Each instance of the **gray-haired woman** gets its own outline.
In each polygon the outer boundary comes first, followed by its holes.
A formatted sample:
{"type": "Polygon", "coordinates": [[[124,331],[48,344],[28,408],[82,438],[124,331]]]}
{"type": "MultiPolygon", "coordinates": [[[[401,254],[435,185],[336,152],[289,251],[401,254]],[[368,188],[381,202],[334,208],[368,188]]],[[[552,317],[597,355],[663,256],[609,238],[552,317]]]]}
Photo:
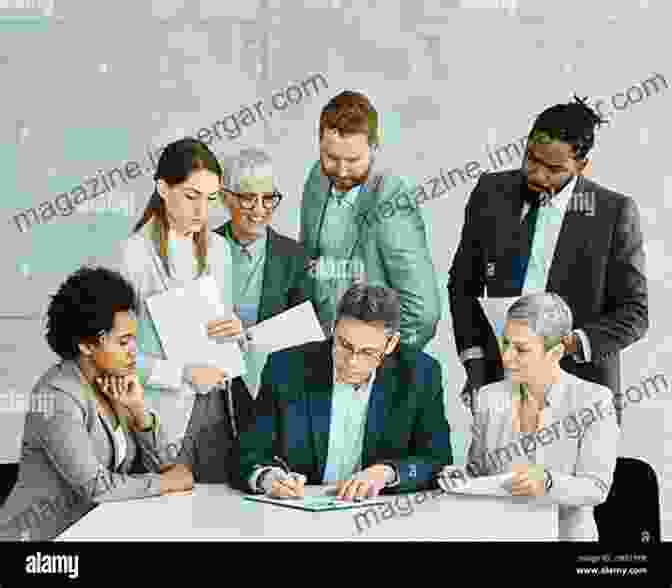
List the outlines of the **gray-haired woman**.
{"type": "Polygon", "coordinates": [[[611,391],[606,387],[582,380],[562,370],[558,364],[565,350],[561,339],[572,330],[572,315],[568,306],[558,295],[551,293],[536,293],[521,297],[508,308],[505,327],[500,342],[506,376],[504,380],[480,388],[475,398],[473,437],[469,452],[468,471],[475,476],[513,473],[513,479],[507,488],[514,496],[527,496],[557,504],[559,508],[559,538],[563,540],[598,540],[592,508],[606,500],[613,480],[619,435],[611,391]]]}

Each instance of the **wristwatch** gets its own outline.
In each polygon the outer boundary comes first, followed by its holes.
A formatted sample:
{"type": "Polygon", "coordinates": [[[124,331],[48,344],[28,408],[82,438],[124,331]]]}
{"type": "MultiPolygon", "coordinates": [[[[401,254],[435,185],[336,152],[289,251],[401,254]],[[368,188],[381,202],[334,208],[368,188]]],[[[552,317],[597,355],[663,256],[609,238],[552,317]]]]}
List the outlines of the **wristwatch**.
{"type": "Polygon", "coordinates": [[[544,469],[544,476],[545,492],[548,492],[551,488],[553,484],[553,479],[551,474],[549,470],[548,469],[544,469]]]}

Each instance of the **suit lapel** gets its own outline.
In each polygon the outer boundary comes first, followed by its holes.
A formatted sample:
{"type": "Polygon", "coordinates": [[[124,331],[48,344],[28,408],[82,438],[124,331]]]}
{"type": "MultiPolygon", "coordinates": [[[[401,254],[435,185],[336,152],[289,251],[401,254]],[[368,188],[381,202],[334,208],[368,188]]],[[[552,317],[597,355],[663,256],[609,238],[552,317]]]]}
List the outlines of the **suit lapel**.
{"type": "Polygon", "coordinates": [[[560,230],[552,261],[549,270],[546,291],[553,292],[566,291],[567,278],[571,275],[572,269],[584,248],[590,236],[590,232],[593,227],[595,217],[577,213],[573,208],[571,198],[575,198],[577,194],[584,193],[586,189],[586,181],[583,176],[579,176],[566,210],[560,230]]]}
{"type": "Polygon", "coordinates": [[[351,240],[352,244],[348,252],[347,259],[351,259],[357,247],[362,240],[368,228],[369,223],[363,221],[378,202],[378,194],[382,187],[382,176],[377,170],[376,160],[372,157],[370,169],[367,180],[360,190],[355,202],[355,214],[354,233],[351,240]]]}
{"type": "Polygon", "coordinates": [[[263,271],[262,286],[258,316],[258,321],[260,322],[276,314],[275,310],[278,305],[278,298],[284,295],[284,291],[278,286],[285,284],[286,262],[285,256],[277,254],[276,249],[278,244],[276,234],[269,226],[266,245],[266,257],[263,271]]]}
{"type": "Polygon", "coordinates": [[[317,163],[320,168],[318,181],[310,183],[306,194],[307,200],[303,203],[306,217],[303,226],[305,230],[304,238],[306,249],[311,257],[314,257],[319,249],[319,237],[322,215],[330,193],[330,180],[322,172],[320,162],[317,163]]]}
{"type": "Polygon", "coordinates": [[[322,480],[328,455],[329,438],[332,410],[333,376],[333,360],[331,352],[331,340],[323,343],[318,354],[314,357],[308,358],[310,362],[315,360],[318,365],[311,366],[311,370],[306,372],[310,374],[306,390],[312,437],[319,479],[322,480]]]}
{"type": "Polygon", "coordinates": [[[375,455],[376,449],[382,438],[387,425],[388,429],[390,423],[386,423],[387,409],[396,397],[397,385],[395,359],[388,357],[385,365],[377,370],[370,396],[366,421],[366,433],[364,437],[363,450],[364,462],[363,467],[368,467],[371,456],[375,455]]]}

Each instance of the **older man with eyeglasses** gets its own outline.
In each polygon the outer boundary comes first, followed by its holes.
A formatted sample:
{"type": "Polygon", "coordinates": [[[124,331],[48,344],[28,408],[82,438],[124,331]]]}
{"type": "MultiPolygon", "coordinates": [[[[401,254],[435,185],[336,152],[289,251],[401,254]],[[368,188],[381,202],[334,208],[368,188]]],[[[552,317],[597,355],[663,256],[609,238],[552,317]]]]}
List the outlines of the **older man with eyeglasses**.
{"type": "Polygon", "coordinates": [[[336,486],[337,497],[348,500],[372,497],[381,492],[415,491],[437,487],[436,477],[443,465],[452,464],[450,429],[445,417],[440,364],[424,352],[405,352],[400,341],[400,306],[398,294],[388,287],[354,284],[339,301],[333,339],[311,343],[272,354],[263,371],[256,418],[240,435],[240,476],[233,482],[246,492],[263,493],[280,498],[302,497],[304,484],[336,486]]]}
{"type": "Polygon", "coordinates": [[[245,149],[224,165],[223,200],[231,215],[231,220],[214,230],[230,242],[234,271],[234,310],[246,328],[280,313],[311,298],[313,281],[306,270],[309,260],[302,246],[295,240],[278,233],[270,227],[274,211],[278,208],[283,198],[275,184],[271,157],[266,152],[256,149],[245,149]]]}

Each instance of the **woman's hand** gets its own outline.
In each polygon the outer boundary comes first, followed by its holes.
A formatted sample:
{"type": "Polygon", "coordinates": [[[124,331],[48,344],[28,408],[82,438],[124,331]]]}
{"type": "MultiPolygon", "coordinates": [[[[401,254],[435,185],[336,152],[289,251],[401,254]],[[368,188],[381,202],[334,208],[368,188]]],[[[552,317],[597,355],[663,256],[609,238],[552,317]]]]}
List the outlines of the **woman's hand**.
{"type": "Polygon", "coordinates": [[[193,367],[189,368],[189,378],[192,383],[196,385],[209,386],[214,386],[222,384],[228,379],[228,375],[225,370],[215,367],[209,367],[206,366],[202,367],[193,367]]]}
{"type": "Polygon", "coordinates": [[[514,475],[510,483],[511,487],[510,491],[513,496],[532,496],[539,497],[545,495],[545,487],[544,470],[542,465],[516,464],[512,464],[511,469],[514,475]]]}
{"type": "Polygon", "coordinates": [[[243,332],[243,324],[239,317],[234,312],[233,316],[234,318],[230,320],[220,320],[218,319],[207,322],[208,337],[239,337],[243,332]]]}
{"type": "Polygon", "coordinates": [[[144,390],[139,381],[138,373],[121,376],[105,375],[95,379],[99,389],[109,400],[118,417],[123,414],[127,413],[134,422],[141,428],[143,427],[145,411],[144,390]]]}
{"type": "Polygon", "coordinates": [[[188,466],[181,464],[177,464],[167,469],[160,474],[160,492],[162,495],[174,492],[184,492],[193,488],[193,475],[191,470],[188,466]]]}

